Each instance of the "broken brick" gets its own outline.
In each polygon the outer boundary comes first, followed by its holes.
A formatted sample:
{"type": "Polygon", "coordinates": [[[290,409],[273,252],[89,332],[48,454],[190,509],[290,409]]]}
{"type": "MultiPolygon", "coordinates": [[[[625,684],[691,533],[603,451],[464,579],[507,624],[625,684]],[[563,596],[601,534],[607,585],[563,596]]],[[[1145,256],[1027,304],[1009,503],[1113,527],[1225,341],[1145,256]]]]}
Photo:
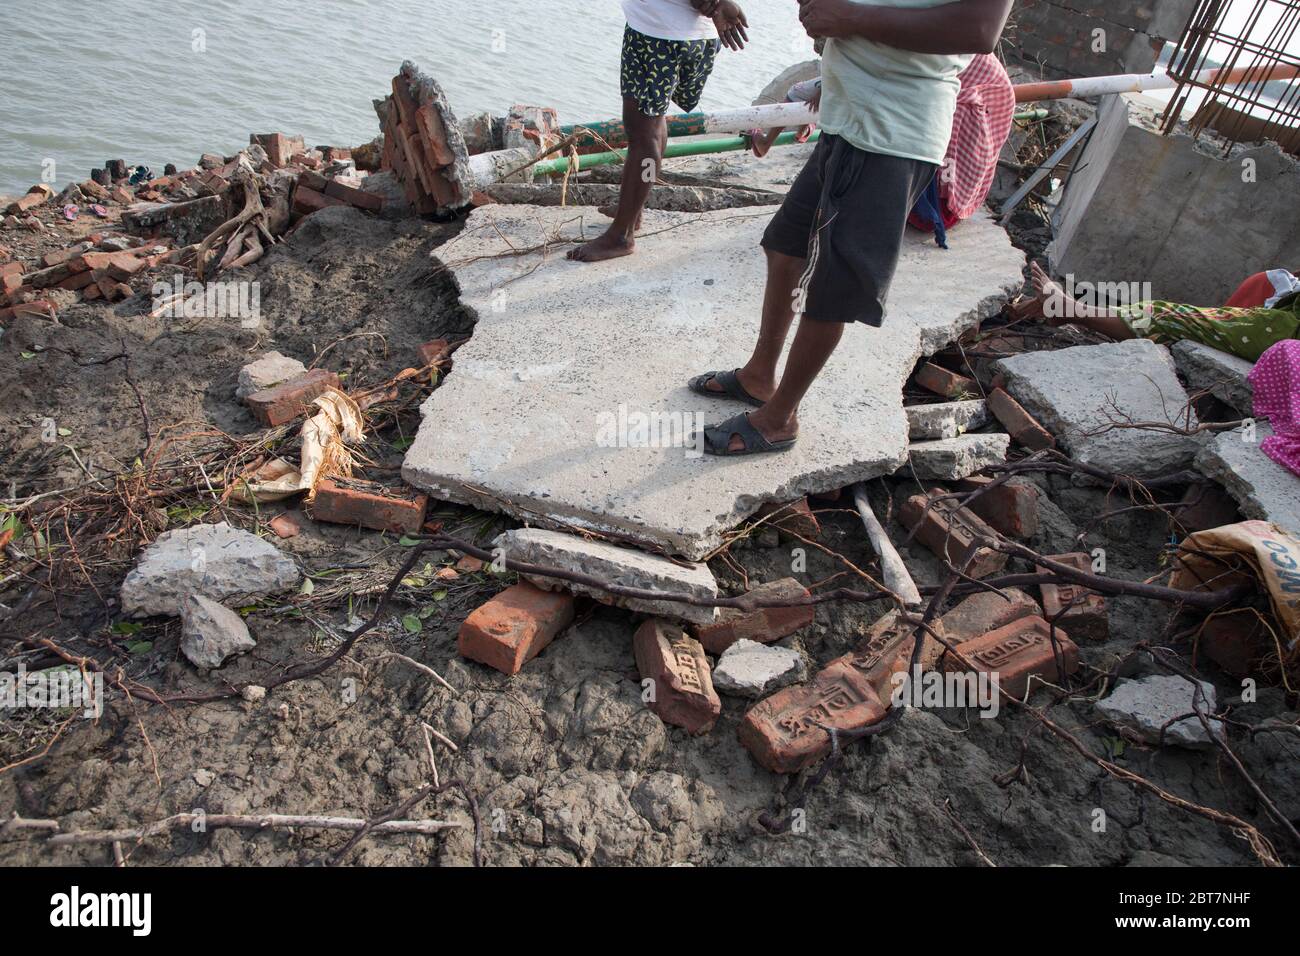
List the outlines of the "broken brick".
{"type": "MultiPolygon", "coordinates": [[[[769,644],[792,634],[812,623],[815,617],[815,608],[811,605],[784,607],[770,607],[747,611],[731,608],[719,608],[717,623],[696,627],[696,637],[708,653],[719,656],[738,640],[745,639],[762,644],[769,644]]],[[[761,598],[807,598],[810,592],[794,578],[786,578],[760,585],[749,592],[749,596],[761,598]]]]}
{"type": "Polygon", "coordinates": [[[436,364],[449,355],[451,351],[450,344],[447,339],[441,338],[422,344],[416,349],[422,366],[428,366],[436,364]]]}
{"type": "Polygon", "coordinates": [[[951,653],[944,653],[942,660],[943,669],[950,673],[968,672],[971,667],[977,672],[997,675],[1000,690],[1018,699],[1025,699],[1033,676],[1049,682],[1055,682],[1077,671],[1079,664],[1078,648],[1065,632],[1058,628],[1056,632],[1056,648],[1052,642],[1050,625],[1040,616],[1024,618],[975,639],[956,646],[955,651],[970,664],[970,668],[951,653]]]}
{"type": "Polygon", "coordinates": [[[135,197],[133,192],[129,188],[122,186],[115,186],[109,192],[109,198],[123,205],[129,205],[135,202],[135,197]]]}
{"type": "Polygon", "coordinates": [[[281,539],[286,539],[294,537],[301,533],[302,527],[297,518],[291,513],[287,513],[276,516],[268,524],[269,528],[281,539]]]}
{"type": "Polygon", "coordinates": [[[36,315],[53,319],[57,314],[57,310],[52,302],[42,299],[38,299],[29,302],[19,303],[0,309],[0,321],[8,321],[22,315],[36,315]]]}
{"type": "Polygon", "coordinates": [[[933,363],[925,362],[914,376],[915,383],[929,391],[951,399],[956,399],[962,396],[977,396],[981,393],[977,383],[967,377],[953,372],[933,363]]]}
{"type": "Polygon", "coordinates": [[[998,592],[986,591],[975,594],[963,600],[941,617],[940,621],[947,635],[955,642],[960,643],[970,641],[1026,617],[1041,616],[1041,609],[1033,598],[1019,589],[1009,588],[998,592]]]}
{"type": "Polygon", "coordinates": [[[16,261],[11,261],[0,266],[0,276],[15,275],[22,276],[25,271],[24,263],[16,261]]]}
{"type": "Polygon", "coordinates": [[[784,689],[760,702],[747,712],[738,729],[740,741],[760,765],[774,773],[784,774],[797,773],[821,759],[830,751],[830,739],[825,727],[843,731],[858,730],[876,723],[886,715],[887,709],[867,677],[844,658],[839,658],[818,673],[809,683],[784,689]]]}
{"type": "Polygon", "coordinates": [[[94,278],[92,273],[88,272],[80,272],[72,275],[56,284],[57,288],[68,290],[79,290],[94,284],[94,278]]]}
{"type": "Polygon", "coordinates": [[[983,491],[980,495],[965,506],[999,532],[1010,537],[1028,539],[1037,534],[1039,523],[1038,505],[1040,492],[1037,486],[1026,480],[1013,478],[992,488],[995,479],[981,476],[973,476],[958,481],[958,490],[965,492],[983,491]]]}
{"type": "Polygon", "coordinates": [[[525,664],[545,648],[574,620],[574,598],[567,593],[544,591],[528,583],[519,583],[500,593],[470,614],[459,629],[458,650],[461,656],[486,665],[508,675],[517,674],[525,664]]]}
{"type": "Polygon", "coordinates": [[[312,506],[312,515],[315,520],[386,531],[417,533],[423,524],[429,496],[406,488],[390,488],[375,482],[352,479],[336,478],[323,480],[318,483],[312,506]]]}
{"type": "MultiPolygon", "coordinates": [[[[1070,584],[1042,584],[1040,588],[1045,617],[1077,638],[1087,638],[1093,640],[1105,640],[1109,634],[1109,628],[1106,599],[1103,595],[1082,586],[1070,584]]],[[[1081,571],[1092,572],[1092,561],[1089,555],[1084,553],[1045,556],[1050,560],[1073,567],[1081,571]]]]}
{"type": "Polygon", "coordinates": [[[713,727],[721,710],[720,700],[713,687],[710,667],[702,645],[683,631],[677,624],[661,619],[648,619],[636,631],[633,641],[635,659],[641,678],[652,682],[648,707],[666,723],[682,727],[694,736],[706,733],[713,727]]]}
{"type": "Polygon", "coordinates": [[[1210,659],[1229,675],[1239,678],[1258,675],[1266,650],[1271,644],[1270,635],[1259,614],[1250,608],[1216,614],[1207,620],[1197,639],[1197,651],[1210,659]]]}
{"type": "MultiPolygon", "coordinates": [[[[965,567],[968,574],[977,579],[1003,569],[1009,557],[981,543],[981,537],[995,538],[997,533],[969,509],[959,507],[951,500],[935,500],[924,495],[915,495],[906,501],[901,510],[900,523],[937,556],[960,568],[965,567]]],[[[936,491],[931,495],[938,495],[944,492],[936,491]]]]}
{"type": "Polygon", "coordinates": [[[289,136],[279,132],[268,134],[250,134],[249,140],[251,145],[259,145],[264,149],[271,164],[278,168],[288,165],[293,155],[305,151],[305,139],[301,136],[289,136]]]}
{"type": "Polygon", "coordinates": [[[369,211],[380,211],[383,206],[383,200],[381,196],[341,183],[336,180],[329,180],[326,185],[325,192],[326,196],[340,200],[354,207],[369,211]]]}
{"type": "Polygon", "coordinates": [[[147,263],[142,259],[129,252],[110,253],[106,270],[111,277],[119,281],[127,281],[140,271],[145,268],[147,263]]]}
{"type": "Polygon", "coordinates": [[[302,216],[306,216],[329,206],[343,205],[343,201],[300,185],[295,189],[292,209],[295,214],[302,216]]]}
{"type": "Polygon", "coordinates": [[[93,248],[93,244],[86,241],[64,249],[50,252],[42,257],[41,262],[44,267],[52,267],[68,261],[86,251],[93,248]]]}
{"type": "Polygon", "coordinates": [[[484,561],[471,555],[463,555],[456,563],[454,567],[458,572],[469,573],[476,573],[482,570],[484,566],[484,561]]]}
{"type": "Polygon", "coordinates": [[[308,411],[312,402],[329,388],[339,388],[340,381],[337,374],[321,369],[316,369],[269,389],[265,389],[249,395],[245,400],[253,415],[265,426],[274,427],[290,421],[308,411]]]}
{"type": "Polygon", "coordinates": [[[816,539],[821,533],[820,525],[809,504],[808,500],[804,498],[790,503],[768,503],[758,510],[754,518],[759,519],[776,515],[764,525],[774,527],[784,535],[795,538],[816,539]]]}
{"type": "Polygon", "coordinates": [[[999,387],[990,392],[987,398],[987,407],[1017,443],[1033,451],[1056,448],[1055,438],[1049,432],[1003,389],[999,387]]]}
{"type": "Polygon", "coordinates": [[[21,215],[45,203],[48,197],[44,193],[38,192],[32,192],[21,197],[7,206],[5,212],[11,215],[21,215]]]}

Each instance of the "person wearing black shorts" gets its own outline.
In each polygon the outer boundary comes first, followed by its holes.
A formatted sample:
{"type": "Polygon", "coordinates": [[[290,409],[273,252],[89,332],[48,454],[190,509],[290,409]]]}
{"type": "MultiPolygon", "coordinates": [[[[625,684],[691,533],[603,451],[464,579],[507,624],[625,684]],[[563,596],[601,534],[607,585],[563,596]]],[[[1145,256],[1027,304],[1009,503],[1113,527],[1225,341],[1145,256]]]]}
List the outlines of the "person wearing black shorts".
{"type": "Polygon", "coordinates": [[[589,263],[629,255],[635,250],[635,236],[649,192],[658,176],[667,140],[666,114],[672,102],[687,113],[696,109],[721,45],[740,51],[748,39],[746,17],[735,0],[623,0],[628,23],[624,34],[620,74],[624,123],[629,141],[618,205],[612,212],[615,221],[603,235],[569,252],[568,258],[589,263]]]}
{"type": "Polygon", "coordinates": [[[740,369],[705,373],[690,380],[692,390],[709,396],[732,398],[757,408],[704,430],[704,451],[723,456],[785,451],[798,440],[798,407],[837,346],[848,324],[881,325],[910,210],[944,161],[961,73],[973,54],[993,51],[1000,38],[1014,0],[800,0],[800,19],[810,36],[828,38],[822,66],[823,92],[818,119],[823,131],[818,145],[762,237],[768,270],[759,337],[749,361],[740,369]],[[801,318],[779,382],[776,370],[794,317],[801,318]]]}

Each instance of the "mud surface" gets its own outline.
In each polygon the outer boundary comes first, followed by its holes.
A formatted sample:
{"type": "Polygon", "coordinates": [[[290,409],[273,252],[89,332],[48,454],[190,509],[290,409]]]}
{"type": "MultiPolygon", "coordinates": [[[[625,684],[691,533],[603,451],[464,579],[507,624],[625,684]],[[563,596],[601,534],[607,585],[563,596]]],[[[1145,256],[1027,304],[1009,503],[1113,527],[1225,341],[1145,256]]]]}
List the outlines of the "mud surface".
{"type": "MultiPolygon", "coordinates": [[[[762,864],[977,865],[974,843],[998,865],[1242,865],[1256,862],[1247,844],[1222,828],[1112,780],[1025,714],[1005,709],[993,720],[972,711],[912,711],[888,735],[850,747],[781,836],[770,835],[757,821],[765,810],[781,816],[788,780],[759,769],[735,737],[747,701],[723,697],[723,715],[710,735],[695,739],[663,723],[643,706],[630,644],[637,617],[586,603],[576,625],[513,679],[457,657],[456,632],[465,615],[511,579],[481,571],[434,584],[431,573],[453,558],[436,554],[352,655],[321,675],[279,686],[263,700],[158,707],[112,694],[99,722],[35,714],[3,719],[0,766],[27,761],[0,774],[0,815],[57,819],[64,830],[136,826],[180,811],[376,816],[429,782],[421,721],[447,737],[457,749],[434,744],[440,778],[460,781],[477,802],[487,864],[762,864]],[[452,690],[391,655],[396,651],[438,671],[452,690]]],[[[418,343],[469,332],[446,281],[430,272],[429,250],[458,227],[329,211],[316,215],[245,277],[261,281],[263,324],[258,330],[146,319],[147,299],[67,307],[58,319],[7,329],[1,343],[3,481],[23,496],[86,481],[75,459],[37,437],[39,421],[52,416],[94,475],[128,469],[147,442],[139,404],[148,410],[152,435],[214,428],[243,436],[257,429],[233,395],[238,368],[268,348],[345,374],[347,388],[381,383],[409,365],[418,343]]],[[[381,589],[408,552],[395,536],[312,523],[282,542],[264,528],[285,507],[216,509],[200,497],[165,508],[167,527],[225,517],[276,542],[314,576],[316,594],[260,604],[247,618],[259,647],[216,673],[199,673],[178,653],[179,623],[154,619],[127,635],[116,629],[115,587],[136,557],[127,553],[95,570],[96,585],[40,598],[0,639],[0,660],[38,666],[46,655],[14,644],[11,633],[55,639],[159,689],[203,691],[268,679],[337,646],[339,632],[372,612],[381,589]]],[[[1131,649],[1141,641],[1174,643],[1185,629],[1160,604],[1112,599],[1110,639],[1081,647],[1086,665],[1067,695],[1041,689],[1033,700],[1095,753],[1186,799],[1235,813],[1263,830],[1293,863],[1295,855],[1220,753],[1141,748],[1100,722],[1089,700],[1103,691],[1102,675],[1157,672],[1131,649]]],[[[216,829],[159,836],[122,849],[133,864],[320,864],[333,859],[348,835],[317,830],[250,832],[216,829]]],[[[436,836],[372,835],[346,857],[347,864],[465,865],[473,859],[474,831],[466,799],[449,790],[407,814],[463,824],[436,836]]],[[[793,575],[809,586],[844,583],[842,563],[809,549],[806,570],[792,570],[794,545],[757,533],[713,566],[728,590],[793,575]]],[[[1156,570],[1170,527],[1157,515],[1132,511],[1090,530],[1085,545],[1107,548],[1108,574],[1143,580],[1156,570]]],[[[1080,549],[1075,537],[1104,512],[1126,506],[1096,489],[1044,481],[1043,530],[1029,545],[1046,554],[1080,549]]],[[[1292,820],[1300,816],[1296,737],[1283,734],[1246,735],[1236,728],[1232,746],[1292,820]]],[[[818,666],[854,647],[885,606],[820,606],[815,624],[784,642],[818,666]]],[[[0,838],[0,863],[111,865],[110,846],[50,848],[37,839],[0,838]]],[[[840,506],[814,502],[824,525],[821,544],[865,568],[873,562],[857,517],[840,506]]],[[[463,536],[486,540],[502,528],[498,518],[436,505],[430,517],[463,536]]],[[[395,472],[404,443],[402,418],[371,438],[372,476],[395,472]]],[[[1281,693],[1266,689],[1230,714],[1244,726],[1288,713],[1281,693]]],[[[919,583],[939,583],[939,564],[919,545],[903,551],[919,583]]],[[[888,479],[873,485],[874,503],[894,511],[916,484],[888,479]]],[[[1210,670],[1222,703],[1240,695],[1241,684],[1210,670]]]]}

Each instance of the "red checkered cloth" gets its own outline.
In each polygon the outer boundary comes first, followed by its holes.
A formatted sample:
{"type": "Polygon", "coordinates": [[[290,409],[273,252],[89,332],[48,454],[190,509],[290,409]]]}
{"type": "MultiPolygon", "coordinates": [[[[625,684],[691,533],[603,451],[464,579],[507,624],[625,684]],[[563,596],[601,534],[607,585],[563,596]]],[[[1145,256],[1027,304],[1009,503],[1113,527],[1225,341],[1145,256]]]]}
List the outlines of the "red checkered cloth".
{"type": "Polygon", "coordinates": [[[960,86],[952,134],[940,180],[939,190],[945,214],[954,217],[954,222],[970,217],[982,206],[992,186],[1000,153],[1010,132],[1016,107],[1015,91],[1007,72],[997,57],[991,54],[976,55],[959,77],[960,86]]]}

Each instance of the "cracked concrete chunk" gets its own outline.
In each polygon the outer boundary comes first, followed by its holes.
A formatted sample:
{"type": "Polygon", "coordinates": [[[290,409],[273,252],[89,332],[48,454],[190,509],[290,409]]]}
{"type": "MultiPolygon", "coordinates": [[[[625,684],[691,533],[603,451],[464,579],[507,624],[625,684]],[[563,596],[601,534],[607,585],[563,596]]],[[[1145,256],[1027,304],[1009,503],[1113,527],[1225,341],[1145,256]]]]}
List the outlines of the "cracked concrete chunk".
{"type": "Polygon", "coordinates": [[[906,411],[909,427],[909,436],[912,441],[918,441],[954,438],[984,426],[990,421],[986,404],[982,399],[907,407],[906,411]]]}
{"type": "Polygon", "coordinates": [[[1178,368],[1187,380],[1189,386],[1194,392],[1207,391],[1242,415],[1248,417],[1253,413],[1253,388],[1247,378],[1255,366],[1252,362],[1192,340],[1184,340],[1172,345],[1171,351],[1178,368]]]}
{"type": "MultiPolygon", "coordinates": [[[[656,590],[708,599],[718,597],[718,587],[711,571],[703,564],[684,566],[662,557],[607,543],[542,529],[516,529],[503,534],[494,541],[496,547],[504,548],[509,559],[590,575],[615,585],[656,590]]],[[[692,606],[682,603],[621,598],[599,589],[560,580],[524,575],[533,583],[546,590],[560,589],[591,596],[605,603],[656,616],[710,625],[716,618],[716,608],[692,606]]]]}
{"type": "Polygon", "coordinates": [[[696,215],[647,210],[635,256],[592,264],[567,261],[563,255],[577,236],[595,237],[608,223],[594,209],[493,205],[474,210],[461,234],[436,251],[461,290],[461,302],[478,318],[472,338],[456,354],[456,369],[422,407],[424,421],[403,466],[406,481],[443,499],[514,515],[535,524],[591,528],[698,560],[722,542],[722,534],[769,501],[790,500],[895,472],[907,459],[908,429],[900,391],[920,355],[932,353],[997,309],[1022,282],[1023,258],[1000,227],[982,214],[960,226],[962,240],[945,253],[923,234],[908,235],[883,328],[851,327],[801,409],[801,440],[790,453],[723,460],[700,457],[691,438],[699,426],[715,424],[745,409],[734,402],[697,396],[685,386],[690,377],[709,370],[736,368],[750,354],[758,330],[765,264],[758,241],[775,207],[717,211],[696,215]]]}
{"type": "Polygon", "coordinates": [[[186,595],[197,593],[217,601],[250,600],[289,589],[299,582],[301,575],[293,559],[257,536],[223,523],[193,526],[164,533],[145,550],[138,564],[124,579],[120,594],[122,611],[140,616],[159,615],[180,616],[186,595]]]}
{"type": "Polygon", "coordinates": [[[1068,454],[1081,462],[1113,472],[1149,478],[1189,467],[1200,447],[1194,438],[1169,431],[1112,427],[1118,423],[1158,423],[1180,427],[1196,427],[1195,411],[1187,415],[1189,397],[1178,380],[1169,350],[1147,339],[1020,354],[994,363],[993,370],[1005,376],[1007,391],[1048,430],[1058,437],[1068,454]]]}
{"type": "Polygon", "coordinates": [[[1243,429],[1218,434],[1208,442],[1195,461],[1198,470],[1221,485],[1239,504],[1242,514],[1247,518],[1271,521],[1284,531],[1294,535],[1300,535],[1300,477],[1266,455],[1259,445],[1273,433],[1270,426],[1263,421],[1256,423],[1253,441],[1244,440],[1249,436],[1243,429]]]}
{"type": "Polygon", "coordinates": [[[270,351],[240,369],[235,397],[241,400],[258,391],[273,387],[305,373],[307,369],[300,361],[286,356],[277,351],[270,351]]]}
{"type": "Polygon", "coordinates": [[[199,594],[188,594],[182,609],[183,627],[180,647],[185,656],[197,667],[211,669],[219,668],[229,658],[252,650],[256,644],[239,614],[199,594]]]}
{"type": "Polygon", "coordinates": [[[757,699],[786,686],[807,679],[806,664],[798,651],[784,647],[764,645],[742,638],[725,651],[714,668],[712,675],[715,689],[724,694],[757,699]]]}
{"type": "Polygon", "coordinates": [[[958,437],[913,443],[909,448],[909,464],[902,469],[902,474],[913,474],[921,480],[959,480],[978,473],[990,465],[1005,462],[1011,438],[1005,433],[964,434],[958,437]]]}
{"type": "MultiPolygon", "coordinates": [[[[1118,725],[1133,730],[1145,742],[1155,745],[1160,744],[1162,727],[1164,743],[1195,749],[1214,747],[1213,741],[1197,717],[1189,716],[1170,724],[1179,715],[1193,715],[1195,687],[1192,682],[1178,675],[1157,675],[1138,680],[1121,680],[1109,696],[1096,703],[1097,712],[1118,725]]],[[[1216,706],[1216,692],[1213,685],[1200,681],[1205,697],[1200,706],[1207,715],[1214,713],[1216,706]]],[[[1211,726],[1221,729],[1220,722],[1211,720],[1211,726]]]]}

